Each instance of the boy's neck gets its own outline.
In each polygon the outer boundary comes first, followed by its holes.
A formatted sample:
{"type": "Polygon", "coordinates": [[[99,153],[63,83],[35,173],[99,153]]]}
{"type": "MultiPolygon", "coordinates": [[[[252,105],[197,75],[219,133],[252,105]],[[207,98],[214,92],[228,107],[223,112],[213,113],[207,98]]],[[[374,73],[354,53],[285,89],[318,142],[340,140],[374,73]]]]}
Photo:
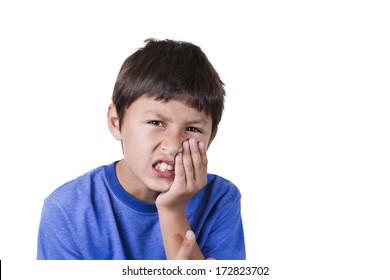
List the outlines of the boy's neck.
{"type": "Polygon", "coordinates": [[[115,171],[120,184],[124,190],[128,193],[133,197],[143,202],[150,203],[154,204],[159,193],[149,189],[147,187],[137,186],[137,185],[131,177],[130,179],[130,177],[126,171],[123,160],[120,160],[115,166],[115,171]]]}

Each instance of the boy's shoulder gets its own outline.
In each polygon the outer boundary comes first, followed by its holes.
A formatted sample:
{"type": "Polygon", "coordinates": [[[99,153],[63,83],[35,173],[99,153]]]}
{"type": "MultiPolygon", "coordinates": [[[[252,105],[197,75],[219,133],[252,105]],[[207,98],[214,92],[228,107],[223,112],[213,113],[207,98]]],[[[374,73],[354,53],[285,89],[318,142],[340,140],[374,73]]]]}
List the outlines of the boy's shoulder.
{"type": "Polygon", "coordinates": [[[241,199],[241,194],[238,187],[232,182],[229,180],[219,175],[209,173],[207,176],[207,185],[205,189],[206,192],[217,193],[219,197],[220,196],[228,196],[231,198],[241,199]]]}
{"type": "Polygon", "coordinates": [[[68,203],[72,201],[75,202],[81,200],[85,200],[89,199],[93,194],[93,189],[100,188],[106,185],[106,170],[109,165],[104,165],[93,169],[77,177],[72,180],[67,182],[56,189],[45,199],[55,204],[63,204],[68,203]]]}

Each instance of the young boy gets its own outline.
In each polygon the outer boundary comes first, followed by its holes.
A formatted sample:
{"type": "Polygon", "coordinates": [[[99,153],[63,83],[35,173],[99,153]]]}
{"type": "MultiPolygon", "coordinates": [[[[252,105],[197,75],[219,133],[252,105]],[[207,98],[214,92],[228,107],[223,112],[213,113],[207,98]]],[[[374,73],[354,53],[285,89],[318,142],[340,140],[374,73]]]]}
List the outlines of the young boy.
{"type": "Polygon", "coordinates": [[[240,208],[240,193],[235,185],[223,178],[207,173],[207,160],[206,151],[216,135],[224,105],[224,86],[217,73],[200,48],[190,43],[170,40],[159,41],[150,39],[145,41],[146,45],[126,59],[119,72],[107,116],[109,129],[113,136],[121,142],[124,155],[122,160],[93,170],[57,189],[46,199],[43,207],[38,239],[38,259],[203,259],[207,258],[224,259],[245,259],[245,247],[240,208]]]}

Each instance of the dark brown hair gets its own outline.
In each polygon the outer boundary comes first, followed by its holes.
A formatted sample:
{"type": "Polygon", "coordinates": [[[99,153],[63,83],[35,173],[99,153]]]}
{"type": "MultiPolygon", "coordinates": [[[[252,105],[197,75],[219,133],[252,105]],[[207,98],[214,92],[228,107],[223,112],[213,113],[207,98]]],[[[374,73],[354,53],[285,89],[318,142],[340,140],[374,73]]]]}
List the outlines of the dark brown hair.
{"type": "Polygon", "coordinates": [[[153,39],[149,39],[145,41],[145,46],[139,49],[125,60],[119,72],[115,85],[112,97],[112,101],[116,107],[117,113],[119,117],[119,122],[121,125],[126,109],[143,94],[154,98],[155,100],[167,102],[171,100],[179,100],[193,108],[206,113],[212,120],[212,132],[216,129],[221,119],[224,106],[224,97],[225,95],[224,84],[204,53],[199,47],[191,43],[187,42],[168,40],[161,41],[153,39]]]}

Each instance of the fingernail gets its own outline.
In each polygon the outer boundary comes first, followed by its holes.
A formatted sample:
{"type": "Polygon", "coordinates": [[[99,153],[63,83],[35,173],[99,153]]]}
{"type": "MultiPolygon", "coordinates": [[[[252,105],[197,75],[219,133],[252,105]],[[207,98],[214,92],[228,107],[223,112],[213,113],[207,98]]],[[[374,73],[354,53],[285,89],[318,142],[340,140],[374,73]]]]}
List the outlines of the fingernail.
{"type": "Polygon", "coordinates": [[[176,157],[178,159],[176,160],[181,160],[182,158],[182,153],[180,153],[182,152],[178,153],[176,157]]]}
{"type": "Polygon", "coordinates": [[[195,139],[190,139],[189,141],[191,145],[196,145],[197,143],[195,139]]]}
{"type": "Polygon", "coordinates": [[[194,236],[193,235],[189,229],[186,233],[186,237],[188,240],[192,240],[194,236]]]}
{"type": "Polygon", "coordinates": [[[205,146],[206,145],[202,142],[199,142],[199,148],[202,150],[204,150],[205,146]]]}

